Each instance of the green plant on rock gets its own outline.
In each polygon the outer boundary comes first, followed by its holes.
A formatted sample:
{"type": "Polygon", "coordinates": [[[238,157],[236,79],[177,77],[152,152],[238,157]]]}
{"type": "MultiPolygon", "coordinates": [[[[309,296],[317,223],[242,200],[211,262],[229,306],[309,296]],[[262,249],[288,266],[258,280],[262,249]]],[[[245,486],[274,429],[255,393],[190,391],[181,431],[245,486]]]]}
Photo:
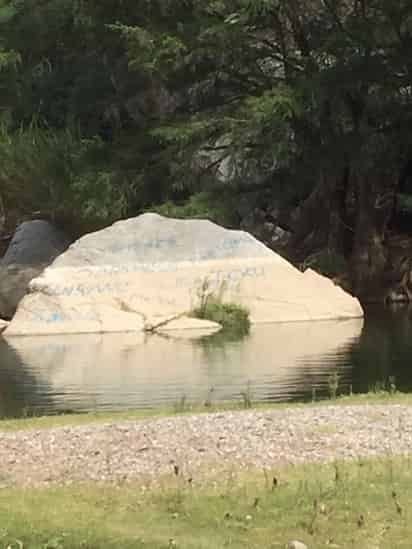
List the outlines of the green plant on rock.
{"type": "Polygon", "coordinates": [[[242,327],[245,332],[249,331],[250,326],[249,313],[247,309],[235,303],[230,303],[208,302],[203,308],[195,309],[194,313],[196,317],[216,322],[220,324],[225,328],[242,327]]]}
{"type": "Polygon", "coordinates": [[[192,313],[194,317],[219,323],[223,327],[224,331],[233,331],[240,336],[245,335],[249,332],[250,324],[249,311],[244,307],[235,303],[223,302],[223,295],[225,288],[224,282],[221,284],[218,291],[214,292],[209,290],[209,283],[206,279],[202,285],[200,292],[200,303],[198,307],[194,309],[192,313]]]}

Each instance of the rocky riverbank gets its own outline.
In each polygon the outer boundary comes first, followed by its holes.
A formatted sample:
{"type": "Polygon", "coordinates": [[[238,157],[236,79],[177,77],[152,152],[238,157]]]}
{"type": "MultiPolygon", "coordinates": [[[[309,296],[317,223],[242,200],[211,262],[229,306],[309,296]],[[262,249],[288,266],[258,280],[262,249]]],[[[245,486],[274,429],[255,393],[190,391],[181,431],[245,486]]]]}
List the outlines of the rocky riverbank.
{"type": "Polygon", "coordinates": [[[403,454],[412,452],[412,406],[396,404],[304,407],[177,416],[153,419],[13,432],[0,432],[0,477],[2,486],[29,486],[47,484],[60,484],[81,481],[154,481],[165,475],[178,475],[193,483],[218,479],[225,473],[250,469],[273,469],[284,465],[403,454]]]}

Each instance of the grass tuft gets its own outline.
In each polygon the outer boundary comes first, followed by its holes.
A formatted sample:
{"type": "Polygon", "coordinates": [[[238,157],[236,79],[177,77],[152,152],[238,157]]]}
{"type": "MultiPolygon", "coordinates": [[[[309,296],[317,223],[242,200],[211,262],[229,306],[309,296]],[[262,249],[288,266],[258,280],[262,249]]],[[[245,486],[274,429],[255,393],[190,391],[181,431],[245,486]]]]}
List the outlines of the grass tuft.
{"type": "Polygon", "coordinates": [[[240,334],[245,334],[249,333],[250,327],[249,311],[245,308],[239,305],[232,303],[221,303],[210,300],[193,310],[193,314],[196,318],[208,320],[221,324],[224,330],[235,331],[240,334]]]}

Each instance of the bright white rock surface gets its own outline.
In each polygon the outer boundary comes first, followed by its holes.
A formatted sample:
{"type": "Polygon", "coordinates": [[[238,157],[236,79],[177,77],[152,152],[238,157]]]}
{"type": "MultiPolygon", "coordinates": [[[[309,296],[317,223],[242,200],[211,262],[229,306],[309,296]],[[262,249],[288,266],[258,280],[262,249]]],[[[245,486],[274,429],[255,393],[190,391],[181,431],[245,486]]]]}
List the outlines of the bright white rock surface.
{"type": "MultiPolygon", "coordinates": [[[[73,244],[30,284],[30,293],[23,298],[13,319],[5,334],[14,335],[141,331],[166,325],[194,309],[206,294],[211,294],[225,302],[233,302],[249,308],[252,323],[324,320],[363,317],[363,312],[358,300],[347,293],[329,279],[309,270],[303,273],[246,232],[228,230],[206,220],[180,220],[165,218],[156,214],[144,214],[138,217],[118,222],[103,230],[84,236],[73,244]]],[[[191,328],[189,320],[185,320],[185,328],[191,328]]]]}

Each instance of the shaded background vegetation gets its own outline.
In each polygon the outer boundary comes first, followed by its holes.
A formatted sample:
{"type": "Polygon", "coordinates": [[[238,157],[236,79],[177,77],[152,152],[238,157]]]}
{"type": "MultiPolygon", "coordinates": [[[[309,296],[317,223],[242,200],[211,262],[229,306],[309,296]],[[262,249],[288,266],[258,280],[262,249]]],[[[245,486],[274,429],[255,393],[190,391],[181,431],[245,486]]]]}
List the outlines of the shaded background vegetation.
{"type": "Polygon", "coordinates": [[[250,191],[259,194],[266,203],[274,202],[285,213],[282,225],[293,233],[292,248],[296,261],[327,249],[327,256],[344,260],[355,293],[373,299],[380,290],[390,261],[387,242],[392,232],[409,229],[412,116],[412,4],[407,0],[110,0],[103,3],[95,0],[0,0],[0,204],[6,231],[23,218],[48,217],[73,236],[102,227],[115,220],[153,209],[173,216],[207,216],[229,227],[240,225],[239,198],[250,191]]]}

